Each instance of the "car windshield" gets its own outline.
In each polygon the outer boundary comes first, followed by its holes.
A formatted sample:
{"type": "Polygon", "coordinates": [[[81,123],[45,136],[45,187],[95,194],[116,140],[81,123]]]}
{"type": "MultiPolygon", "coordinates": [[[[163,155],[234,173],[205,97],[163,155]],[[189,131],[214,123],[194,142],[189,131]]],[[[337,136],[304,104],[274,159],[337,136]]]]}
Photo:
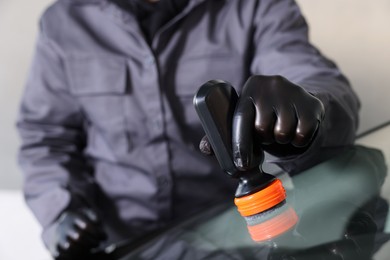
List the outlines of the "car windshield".
{"type": "Polygon", "coordinates": [[[358,139],[357,144],[347,148],[335,157],[292,177],[282,172],[277,175],[282,181],[287,193],[286,203],[266,214],[260,215],[256,221],[248,224],[239,214],[233,202],[221,202],[185,221],[142,241],[127,241],[107,249],[107,254],[120,259],[352,259],[387,259],[390,252],[390,222],[388,201],[390,197],[390,183],[387,177],[387,162],[390,158],[389,141],[390,125],[388,124],[378,129],[374,129],[358,139]]]}

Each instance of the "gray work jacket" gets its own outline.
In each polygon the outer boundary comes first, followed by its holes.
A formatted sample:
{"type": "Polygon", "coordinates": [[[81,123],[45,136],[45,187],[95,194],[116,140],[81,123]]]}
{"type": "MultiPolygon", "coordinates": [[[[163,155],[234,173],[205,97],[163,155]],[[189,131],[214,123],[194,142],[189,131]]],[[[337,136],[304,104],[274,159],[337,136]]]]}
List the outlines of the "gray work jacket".
{"type": "Polygon", "coordinates": [[[275,159],[284,170],[291,171],[317,161],[323,150],[352,143],[357,124],[358,102],[347,81],[334,64],[325,58],[308,42],[307,26],[294,0],[191,0],[186,8],[157,32],[150,45],[146,42],[134,16],[107,0],[61,0],[54,3],[42,16],[35,55],[21,104],[18,126],[22,141],[19,160],[25,175],[24,191],[27,202],[45,231],[71,201],[75,204],[82,200],[99,212],[111,241],[139,235],[190,215],[219,200],[232,200],[237,183],[222,172],[214,157],[204,157],[196,147],[204,133],[191,101],[199,86],[211,79],[221,79],[231,82],[239,91],[248,77],[255,74],[280,75],[301,86],[321,99],[326,109],[326,117],[316,141],[307,152],[299,156],[275,159]]]}

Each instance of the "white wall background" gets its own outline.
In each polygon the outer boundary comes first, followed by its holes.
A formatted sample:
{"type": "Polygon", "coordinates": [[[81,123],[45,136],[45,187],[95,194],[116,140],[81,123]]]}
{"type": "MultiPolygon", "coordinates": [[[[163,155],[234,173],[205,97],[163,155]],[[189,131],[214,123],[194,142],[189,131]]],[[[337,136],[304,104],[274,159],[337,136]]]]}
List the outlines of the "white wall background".
{"type": "Polygon", "coordinates": [[[19,143],[17,134],[15,128],[15,123],[19,102],[26,76],[32,56],[38,24],[38,18],[45,8],[51,1],[47,0],[35,0],[31,1],[21,0],[0,0],[0,188],[19,188],[21,185],[21,175],[16,163],[17,148],[19,143]]]}
{"type": "Polygon", "coordinates": [[[350,80],[352,85],[357,92],[362,102],[360,132],[364,131],[386,121],[390,121],[390,0],[376,0],[372,1],[362,0],[297,0],[310,25],[310,33],[312,41],[331,59],[335,60],[350,80]]]}
{"type": "Polygon", "coordinates": [[[24,259],[41,260],[50,259],[40,240],[40,228],[24,203],[21,192],[17,188],[21,188],[21,175],[16,163],[16,156],[18,144],[18,138],[15,129],[15,123],[19,100],[22,91],[32,54],[37,28],[37,21],[39,16],[50,1],[44,0],[25,1],[21,0],[0,0],[0,260],[20,260],[24,259]]]}
{"type": "MultiPolygon", "coordinates": [[[[297,0],[306,16],[311,28],[311,39],[327,56],[336,61],[351,81],[361,99],[362,103],[360,132],[390,120],[390,0],[297,0]]],[[[42,259],[45,255],[38,241],[38,229],[31,216],[23,205],[20,193],[17,189],[21,188],[21,175],[16,163],[16,158],[18,143],[18,138],[15,128],[16,115],[21,94],[31,58],[37,29],[38,18],[51,0],[0,0],[0,214],[0,223],[15,219],[13,216],[18,216],[17,220],[9,225],[1,226],[0,235],[0,259],[42,259]],[[9,236],[6,231],[18,226],[17,234],[24,234],[24,249],[19,252],[14,250],[16,243],[21,236],[9,236]],[[12,258],[3,251],[7,249],[12,250],[12,258]],[[3,212],[3,207],[9,207],[13,204],[13,208],[3,212]],[[26,255],[31,257],[18,257],[18,253],[26,255]],[[14,189],[14,191],[5,191],[5,189],[14,189]]]]}

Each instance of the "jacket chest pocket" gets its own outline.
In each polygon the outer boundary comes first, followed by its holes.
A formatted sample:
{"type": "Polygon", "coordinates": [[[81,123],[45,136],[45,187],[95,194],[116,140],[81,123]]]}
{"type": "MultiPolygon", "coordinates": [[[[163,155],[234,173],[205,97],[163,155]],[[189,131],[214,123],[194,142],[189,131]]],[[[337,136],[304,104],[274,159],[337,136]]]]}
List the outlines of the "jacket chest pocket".
{"type": "Polygon", "coordinates": [[[179,102],[179,107],[176,109],[182,113],[182,118],[188,125],[193,126],[199,125],[199,120],[192,102],[193,98],[199,87],[208,81],[217,79],[226,81],[230,83],[238,90],[243,83],[246,75],[242,60],[228,54],[212,54],[209,56],[196,57],[184,60],[177,65],[177,72],[174,76],[175,82],[175,87],[174,92],[176,97],[179,102]]]}
{"type": "Polygon", "coordinates": [[[90,122],[99,132],[110,135],[124,134],[125,129],[124,101],[126,97],[127,83],[127,71],[126,60],[121,58],[109,59],[92,57],[84,57],[82,58],[70,58],[66,60],[66,69],[71,92],[81,105],[85,113],[87,118],[90,122]]]}

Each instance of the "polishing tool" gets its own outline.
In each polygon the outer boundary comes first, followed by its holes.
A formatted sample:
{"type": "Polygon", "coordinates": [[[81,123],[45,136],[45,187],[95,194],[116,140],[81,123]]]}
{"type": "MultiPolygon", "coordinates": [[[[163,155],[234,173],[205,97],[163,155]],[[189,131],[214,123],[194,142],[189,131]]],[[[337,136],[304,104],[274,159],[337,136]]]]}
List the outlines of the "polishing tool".
{"type": "Polygon", "coordinates": [[[269,239],[290,229],[297,223],[296,213],[290,210],[285,210],[284,206],[286,199],[286,193],[280,180],[271,175],[264,172],[261,167],[264,155],[262,157],[258,167],[244,171],[237,170],[233,160],[232,154],[231,135],[233,114],[238,100],[238,96],[234,88],[227,82],[219,80],[211,80],[202,85],[199,89],[194,98],[194,105],[200,119],[203,128],[210,143],[216,157],[222,169],[230,176],[238,180],[238,186],[235,195],[235,203],[240,213],[245,219],[248,225],[248,229],[254,241],[263,241],[265,237],[269,239]],[[259,225],[266,220],[270,220],[277,216],[281,216],[272,222],[266,222],[269,224],[259,225]],[[264,231],[266,227],[275,231],[264,231]]]}

